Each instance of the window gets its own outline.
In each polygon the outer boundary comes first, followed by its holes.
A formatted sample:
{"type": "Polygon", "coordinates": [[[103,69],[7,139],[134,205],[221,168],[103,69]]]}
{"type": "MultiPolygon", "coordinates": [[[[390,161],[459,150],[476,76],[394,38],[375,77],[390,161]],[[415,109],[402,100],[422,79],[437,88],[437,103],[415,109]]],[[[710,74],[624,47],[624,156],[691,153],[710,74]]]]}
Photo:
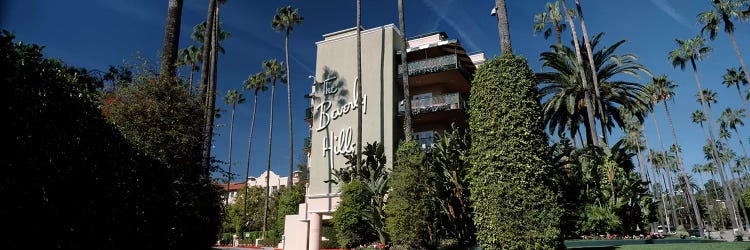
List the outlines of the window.
{"type": "Polygon", "coordinates": [[[434,143],[434,131],[430,130],[429,131],[425,131],[417,132],[414,133],[413,138],[419,144],[421,148],[426,148],[431,147],[434,143]]]}

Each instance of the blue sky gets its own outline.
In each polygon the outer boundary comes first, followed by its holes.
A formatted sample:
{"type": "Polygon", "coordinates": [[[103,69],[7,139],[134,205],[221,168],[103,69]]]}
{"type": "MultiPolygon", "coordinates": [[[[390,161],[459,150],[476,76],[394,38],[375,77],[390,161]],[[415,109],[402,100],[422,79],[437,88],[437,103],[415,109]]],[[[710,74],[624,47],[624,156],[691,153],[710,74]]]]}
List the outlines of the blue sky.
{"type": "MultiPolygon", "coordinates": [[[[118,65],[126,61],[132,62],[138,53],[157,63],[163,40],[163,28],[168,0],[113,0],[81,1],[7,0],[0,7],[0,27],[14,32],[19,40],[46,45],[45,54],[76,66],[104,70],[109,65],[118,65]]],[[[307,125],[303,120],[308,101],[301,97],[310,90],[308,75],[314,74],[315,42],[321,40],[323,34],[355,26],[355,1],[330,0],[324,1],[230,1],[221,8],[222,23],[232,35],[223,45],[228,53],[219,60],[219,90],[239,89],[246,76],[261,70],[261,61],[272,58],[284,59],[283,34],[274,32],[270,24],[276,8],[290,4],[299,9],[306,21],[292,32],[290,43],[293,105],[295,163],[302,152],[302,139],[308,135],[307,125]]],[[[705,162],[701,148],[704,142],[699,126],[691,123],[689,115],[700,106],[694,101],[697,89],[691,73],[672,68],[666,54],[675,48],[674,38],[691,38],[701,29],[694,19],[698,13],[709,8],[709,1],[659,0],[616,1],[612,0],[582,1],[590,34],[605,32],[603,44],[608,45],[623,39],[628,41],[619,50],[619,54],[632,53],[640,57],[639,61],[657,75],[666,74],[680,86],[671,105],[674,124],[684,151],[685,165],[689,168],[692,164],[705,162]]],[[[496,21],[489,13],[495,1],[425,0],[406,1],[407,36],[412,36],[435,31],[445,31],[450,37],[459,39],[469,52],[483,51],[490,57],[500,54],[496,21]]],[[[513,52],[526,57],[536,72],[541,69],[538,55],[547,50],[554,41],[532,34],[533,16],[543,10],[545,1],[527,1],[509,0],[508,6],[513,52]]],[[[740,66],[727,35],[721,32],[717,39],[708,43],[716,50],[698,65],[703,86],[718,91],[720,101],[714,108],[715,115],[727,107],[740,108],[742,104],[735,90],[724,87],[720,82],[726,68],[740,66]]],[[[287,132],[285,86],[279,85],[277,96],[272,155],[272,170],[282,174],[288,171],[288,136],[287,132]]],[[[268,132],[268,93],[260,97],[252,156],[251,175],[259,175],[265,167],[268,132]]],[[[363,27],[368,28],[397,22],[397,1],[363,1],[362,13],[363,27]]],[[[234,136],[234,168],[244,172],[251,107],[249,102],[238,107],[234,136]]],[[[206,18],[208,0],[184,0],[180,48],[193,44],[189,37],[193,26],[206,18]]],[[[750,62],[750,23],[738,23],[736,38],[746,60],[750,62]]],[[[213,154],[219,159],[226,160],[228,155],[228,126],[219,126],[213,154]]],[[[673,143],[661,107],[657,107],[655,114],[659,122],[665,145],[673,143]]],[[[649,117],[645,124],[651,147],[658,148],[653,120],[649,117]]],[[[230,115],[226,114],[216,122],[222,125],[228,124],[230,115]]],[[[747,141],[750,129],[741,126],[740,132],[747,141]]],[[[649,78],[631,79],[646,84],[649,78]]],[[[570,40],[570,33],[564,33],[563,38],[570,40]]],[[[223,102],[219,102],[220,108],[227,109],[223,102]]],[[[244,92],[250,101],[252,93],[244,92]]],[[[735,139],[735,149],[741,153],[735,139]]]]}

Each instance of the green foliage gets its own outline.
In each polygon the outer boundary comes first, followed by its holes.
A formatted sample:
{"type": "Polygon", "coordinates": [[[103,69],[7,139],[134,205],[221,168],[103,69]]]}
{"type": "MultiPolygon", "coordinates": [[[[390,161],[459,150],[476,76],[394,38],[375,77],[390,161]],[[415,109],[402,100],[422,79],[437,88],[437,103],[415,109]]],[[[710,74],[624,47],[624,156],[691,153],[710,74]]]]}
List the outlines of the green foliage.
{"type": "Polygon", "coordinates": [[[470,146],[468,134],[453,126],[452,129],[441,134],[434,147],[427,155],[428,172],[433,174],[427,175],[429,182],[429,187],[426,191],[432,204],[431,209],[433,219],[432,226],[435,235],[441,239],[454,239],[456,245],[474,245],[474,227],[471,217],[471,211],[469,202],[470,196],[468,185],[467,173],[469,168],[468,157],[470,146]]]}
{"type": "Polygon", "coordinates": [[[685,225],[678,225],[676,231],[675,236],[679,237],[680,239],[684,239],[690,237],[690,234],[689,234],[684,226],[685,225]]]}
{"type": "MultiPolygon", "coordinates": [[[[94,246],[103,249],[171,249],[208,248],[215,242],[219,223],[219,196],[215,187],[203,176],[196,174],[201,169],[190,161],[193,154],[198,155],[188,141],[177,140],[164,144],[157,150],[146,137],[131,138],[130,136],[146,134],[125,130],[123,126],[113,126],[100,109],[98,89],[103,82],[82,69],[67,66],[57,60],[43,58],[42,46],[13,43],[14,36],[5,30],[0,36],[0,83],[3,93],[7,93],[4,117],[8,118],[2,140],[12,145],[0,162],[5,171],[0,176],[0,195],[14,203],[0,210],[5,225],[14,229],[4,236],[14,240],[5,243],[4,248],[21,249],[33,241],[36,248],[78,249],[94,246]],[[43,240],[27,238],[40,235],[25,232],[38,232],[39,225],[44,225],[43,240]]],[[[171,123],[155,123],[141,127],[153,135],[166,134],[189,134],[191,126],[178,117],[201,113],[186,107],[195,107],[184,96],[184,92],[167,92],[152,100],[160,105],[175,104],[177,112],[143,113],[142,116],[161,115],[171,123]]],[[[148,105],[132,102],[142,107],[148,105]]]]}
{"type": "Polygon", "coordinates": [[[391,190],[386,207],[386,231],[391,238],[392,244],[412,249],[426,247],[431,234],[429,230],[431,218],[430,213],[431,199],[425,191],[429,189],[427,176],[429,173],[425,167],[426,156],[415,141],[402,142],[395,156],[394,169],[391,175],[391,190]]]}
{"type": "MultiPolygon", "coordinates": [[[[245,192],[238,192],[236,202],[229,205],[226,210],[226,215],[224,218],[224,232],[257,231],[261,230],[263,221],[263,211],[265,204],[265,194],[264,196],[265,189],[260,187],[249,187],[247,198],[245,196],[245,192]],[[247,215],[243,217],[244,209],[245,211],[244,205],[247,200],[247,215]]],[[[270,197],[269,206],[272,212],[275,208],[275,195],[274,197],[270,197]]],[[[254,238],[260,238],[260,234],[258,236],[254,238]]]]}
{"type": "Polygon", "coordinates": [[[472,104],[469,111],[469,122],[472,144],[469,157],[471,165],[469,173],[474,221],[477,231],[477,241],[482,249],[557,249],[562,247],[560,224],[562,210],[559,205],[559,187],[554,178],[559,172],[552,167],[546,135],[543,130],[544,122],[534,76],[525,59],[511,54],[504,54],[485,63],[477,70],[472,84],[471,95],[472,104]]]}
{"type": "Polygon", "coordinates": [[[366,206],[371,202],[372,194],[364,183],[359,180],[355,180],[343,184],[341,188],[342,196],[338,207],[333,215],[333,222],[339,246],[346,248],[351,248],[368,242],[373,239],[375,235],[368,225],[364,218],[366,206]]]}
{"type": "Polygon", "coordinates": [[[579,222],[579,227],[581,232],[591,235],[597,235],[605,233],[613,233],[619,230],[622,223],[619,218],[609,206],[599,206],[592,204],[587,204],[579,222]]]}
{"type": "Polygon", "coordinates": [[[275,229],[279,238],[280,238],[284,231],[285,219],[285,215],[291,215],[298,214],[299,204],[305,202],[305,182],[300,182],[295,184],[291,190],[287,189],[282,189],[278,195],[277,201],[276,224],[275,229]]]}

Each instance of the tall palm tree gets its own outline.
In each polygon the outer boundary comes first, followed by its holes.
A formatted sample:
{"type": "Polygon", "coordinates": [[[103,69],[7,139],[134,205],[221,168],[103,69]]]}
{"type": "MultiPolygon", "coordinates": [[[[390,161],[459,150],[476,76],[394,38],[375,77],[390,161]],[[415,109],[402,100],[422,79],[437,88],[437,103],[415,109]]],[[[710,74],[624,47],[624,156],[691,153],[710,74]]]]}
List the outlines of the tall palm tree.
{"type": "Polygon", "coordinates": [[[165,32],[162,53],[160,73],[160,80],[163,82],[170,81],[175,82],[173,78],[176,76],[176,65],[178,54],[181,21],[183,2],[183,0],[168,0],[168,10],[165,28],[165,32]]]}
{"type": "Polygon", "coordinates": [[[495,0],[495,10],[498,20],[498,27],[500,39],[501,54],[508,54],[512,53],[512,49],[509,30],[509,22],[508,18],[506,5],[505,0],[495,0]]]}
{"type": "Polygon", "coordinates": [[[700,125],[702,134],[704,138],[704,140],[708,141],[709,139],[707,135],[706,134],[705,129],[703,125],[703,123],[708,121],[707,120],[705,114],[701,111],[699,110],[695,110],[691,115],[691,121],[700,125]]]}
{"type": "Polygon", "coordinates": [[[270,184],[271,151],[272,145],[273,122],[274,112],[273,113],[274,104],[275,85],[277,81],[284,82],[287,76],[284,70],[284,62],[279,62],[275,59],[263,61],[264,74],[267,80],[271,85],[271,92],[269,118],[269,135],[268,152],[266,174],[266,183],[265,198],[264,217],[262,234],[262,238],[265,239],[267,228],[269,204],[270,184]]]}
{"type": "Polygon", "coordinates": [[[745,109],[748,109],[748,100],[743,95],[741,90],[740,85],[748,85],[748,81],[744,72],[745,71],[739,71],[734,68],[728,68],[726,74],[722,75],[723,81],[722,83],[728,87],[735,86],[738,92],[738,94],[743,102],[745,109]]]}
{"type": "MultiPolygon", "coordinates": [[[[655,77],[653,77],[651,82],[647,87],[653,99],[657,102],[661,102],[664,104],[665,112],[671,131],[675,146],[679,147],[678,139],[672,121],[668,106],[668,102],[675,94],[674,89],[678,86],[674,82],[668,79],[666,75],[655,77]]],[[[681,150],[674,150],[676,156],[677,164],[681,173],[683,181],[681,182],[685,184],[684,190],[687,200],[691,203],[695,218],[702,236],[703,228],[701,214],[699,210],[692,190],[688,185],[689,183],[688,176],[683,163],[681,154],[681,150]]]]}
{"type": "MultiPolygon", "coordinates": [[[[229,153],[228,160],[227,183],[227,190],[229,190],[232,179],[232,162],[233,140],[233,130],[235,118],[235,109],[237,104],[243,104],[246,100],[242,94],[242,93],[236,90],[229,90],[226,94],[224,98],[225,100],[225,104],[231,105],[231,117],[229,137],[229,153]]],[[[229,195],[227,194],[226,198],[225,209],[229,206],[229,195]]]]}
{"type": "Polygon", "coordinates": [[[210,30],[211,34],[210,41],[210,64],[203,63],[205,69],[210,66],[209,77],[208,92],[209,93],[206,97],[205,102],[206,110],[208,110],[206,119],[207,121],[207,138],[204,144],[207,145],[206,150],[206,157],[210,159],[211,155],[210,152],[212,147],[212,143],[216,105],[216,100],[218,61],[219,40],[221,32],[220,33],[219,10],[219,6],[227,2],[227,0],[217,0],[216,4],[214,4],[213,15],[213,22],[210,30]]]}
{"type": "MultiPolygon", "coordinates": [[[[670,210],[671,217],[671,221],[675,223],[677,222],[676,203],[674,199],[674,185],[672,185],[671,167],[674,157],[665,151],[656,151],[652,150],[649,155],[651,159],[653,167],[658,175],[660,172],[661,178],[662,176],[663,189],[666,193],[668,200],[662,198],[665,204],[665,216],[670,216],[666,214],[666,207],[668,206],[670,210]]],[[[660,146],[663,148],[663,145],[660,146]]]]}
{"type": "MultiPolygon", "coordinates": [[[[586,26],[580,0],[575,0],[576,7],[578,16],[580,20],[582,35],[583,33],[584,43],[588,57],[588,65],[591,72],[596,72],[596,67],[595,62],[593,58],[592,47],[593,47],[587,31],[587,26],[586,26]]],[[[597,74],[591,74],[594,90],[594,100],[596,101],[595,106],[602,107],[601,93],[599,87],[599,82],[597,74]]],[[[601,121],[602,133],[605,144],[609,143],[607,139],[608,135],[606,127],[607,119],[608,118],[605,114],[605,109],[599,107],[598,112],[602,120],[601,121]]]]}
{"type": "MultiPolygon", "coordinates": [[[[688,40],[676,39],[677,46],[679,47],[669,53],[668,58],[671,62],[673,67],[680,67],[683,71],[688,63],[692,66],[693,73],[698,90],[702,90],[701,84],[696,63],[696,61],[700,61],[713,50],[711,47],[705,46],[705,40],[702,36],[697,36],[688,40]]],[[[706,114],[707,121],[710,146],[714,152],[717,152],[715,142],[713,129],[705,98],[702,91],[699,92],[699,93],[704,114],[706,114]]],[[[735,214],[736,209],[733,197],[725,185],[724,190],[727,195],[727,200],[730,205],[729,210],[731,214],[735,214]]],[[[717,162],[720,177],[724,183],[727,180],[721,163],[717,162]]],[[[733,219],[733,228],[739,228],[739,224],[733,219]]]]}
{"type": "MultiPolygon", "coordinates": [[[[258,94],[259,92],[267,90],[267,78],[263,71],[262,72],[251,75],[247,80],[243,81],[245,90],[253,90],[253,110],[251,120],[250,131],[248,141],[248,147],[246,163],[246,175],[244,180],[246,183],[249,178],[251,157],[252,141],[253,136],[254,132],[254,127],[257,108],[258,94]]],[[[245,198],[243,206],[243,213],[246,219],[248,217],[247,208],[247,198],[245,198]]],[[[244,191],[246,195],[243,197],[248,197],[248,188],[246,187],[244,191]]]]}
{"type": "Polygon", "coordinates": [[[750,13],[745,13],[742,9],[743,5],[747,4],[747,0],[711,0],[713,9],[702,12],[697,16],[698,22],[704,25],[701,30],[702,33],[708,33],[710,39],[714,40],[718,34],[719,26],[723,26],[723,31],[727,33],[734,48],[745,75],[745,80],[750,82],[750,74],[748,71],[738,46],[734,35],[735,27],[733,19],[745,20],[750,18],[750,13]]]}
{"type": "MultiPolygon", "coordinates": [[[[304,21],[304,17],[301,16],[298,9],[294,9],[290,6],[277,8],[277,12],[272,21],[272,27],[278,32],[285,32],[285,61],[289,63],[289,37],[295,25],[299,25],[304,21]]],[[[291,95],[291,77],[287,77],[286,81],[287,89],[288,118],[289,134],[289,177],[287,182],[287,186],[290,191],[292,189],[293,179],[293,141],[292,114],[291,95]]],[[[290,76],[290,64],[286,63],[286,73],[290,76]]]]}
{"type": "MultiPolygon", "coordinates": [[[[545,114],[545,121],[551,134],[560,133],[568,130],[572,139],[576,135],[580,124],[583,124],[587,131],[590,131],[591,124],[596,124],[585,119],[590,112],[585,103],[585,98],[588,91],[584,86],[579,73],[583,68],[576,62],[576,51],[564,45],[552,45],[552,52],[545,52],[540,55],[543,67],[551,69],[553,71],[537,73],[536,77],[541,87],[540,91],[543,97],[543,110],[545,114]]],[[[619,79],[614,80],[623,74],[638,75],[639,71],[649,73],[641,64],[635,61],[635,57],[631,55],[617,55],[615,50],[623,44],[624,40],[618,42],[611,46],[596,51],[594,58],[599,81],[602,88],[602,108],[607,110],[608,119],[607,128],[611,128],[616,125],[620,127],[625,126],[620,107],[633,111],[632,113],[640,122],[650,109],[649,99],[641,84],[635,82],[631,82],[619,79]]],[[[599,34],[592,39],[595,50],[602,35],[599,34]]],[[[588,135],[588,143],[592,145],[599,138],[588,135]]]]}
{"type": "Polygon", "coordinates": [[[404,131],[406,141],[412,140],[412,128],[411,97],[409,87],[409,70],[407,56],[408,47],[408,43],[406,38],[405,27],[405,22],[403,0],[398,0],[399,24],[400,33],[402,34],[401,42],[402,52],[401,54],[402,72],[404,103],[405,110],[404,115],[404,131]]]}
{"type": "Polygon", "coordinates": [[[589,87],[588,86],[588,81],[583,68],[583,59],[575,26],[571,14],[568,10],[567,5],[565,0],[562,0],[562,8],[571,31],[575,50],[575,56],[577,64],[575,64],[576,68],[580,77],[584,93],[584,103],[586,110],[587,121],[590,126],[587,127],[591,145],[598,147],[599,145],[598,135],[594,118],[592,103],[592,99],[589,87]]]}
{"type": "MultiPolygon", "coordinates": [[[[361,0],[356,0],[356,49],[357,53],[356,57],[357,71],[356,86],[357,94],[356,98],[357,102],[357,123],[356,163],[357,169],[363,169],[362,160],[362,145],[363,143],[362,136],[363,124],[362,126],[363,118],[363,109],[360,105],[362,100],[362,65],[361,63],[362,59],[362,55],[361,51],[362,47],[361,42],[361,0]]],[[[410,112],[408,109],[406,112],[410,112]]]]}
{"type": "Polygon", "coordinates": [[[563,20],[563,15],[560,9],[560,2],[558,1],[553,2],[555,3],[547,2],[545,6],[547,11],[534,15],[534,33],[543,32],[544,38],[547,39],[551,36],[553,32],[555,33],[557,44],[562,44],[561,39],[561,35],[563,31],[567,28],[563,20]]]}
{"type": "Polygon", "coordinates": [[[197,65],[199,64],[200,52],[201,54],[200,48],[194,45],[191,45],[184,49],[179,52],[179,57],[178,64],[181,65],[190,66],[189,69],[190,71],[188,85],[190,94],[194,93],[193,92],[193,79],[194,73],[198,71],[201,68],[197,65]]]}

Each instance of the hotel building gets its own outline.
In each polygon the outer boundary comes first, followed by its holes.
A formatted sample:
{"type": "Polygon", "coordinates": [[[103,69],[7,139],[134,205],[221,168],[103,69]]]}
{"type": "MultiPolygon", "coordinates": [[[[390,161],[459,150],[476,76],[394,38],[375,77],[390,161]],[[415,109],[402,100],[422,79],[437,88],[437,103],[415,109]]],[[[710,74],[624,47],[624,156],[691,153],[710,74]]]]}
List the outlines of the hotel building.
{"type": "MultiPolygon", "coordinates": [[[[356,101],[357,68],[356,27],[323,35],[323,40],[316,43],[317,51],[315,83],[310,94],[310,107],[306,112],[306,120],[310,126],[310,138],[304,140],[308,158],[309,183],[304,204],[299,204],[299,214],[286,216],[284,238],[279,247],[285,249],[320,249],[321,239],[321,226],[324,220],[330,219],[339,202],[339,186],[326,180],[334,178],[331,170],[346,167],[344,154],[356,152],[357,120],[358,109],[362,109],[363,144],[377,141],[383,144],[388,167],[392,166],[395,150],[403,135],[403,87],[401,77],[401,43],[402,35],[393,24],[361,31],[362,101],[356,101]]],[[[409,73],[409,87],[412,98],[412,125],[415,139],[425,148],[433,146],[435,134],[450,128],[451,124],[466,128],[468,100],[471,79],[477,66],[486,60],[481,52],[470,56],[456,39],[449,39],[445,33],[438,32],[419,36],[409,39],[407,53],[409,73]]]]}

